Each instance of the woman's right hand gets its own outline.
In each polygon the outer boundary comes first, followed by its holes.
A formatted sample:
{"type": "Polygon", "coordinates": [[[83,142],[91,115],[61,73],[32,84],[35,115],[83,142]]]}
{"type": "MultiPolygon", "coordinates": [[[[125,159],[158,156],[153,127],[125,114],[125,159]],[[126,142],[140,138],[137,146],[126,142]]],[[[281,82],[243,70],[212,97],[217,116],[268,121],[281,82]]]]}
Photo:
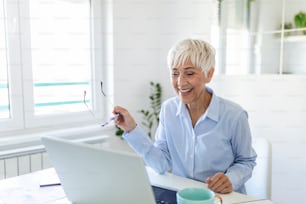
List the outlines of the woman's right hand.
{"type": "Polygon", "coordinates": [[[115,106],[113,110],[113,114],[119,114],[114,120],[116,125],[126,132],[129,132],[136,128],[137,125],[134,119],[128,111],[128,110],[120,106],[115,106]]]}

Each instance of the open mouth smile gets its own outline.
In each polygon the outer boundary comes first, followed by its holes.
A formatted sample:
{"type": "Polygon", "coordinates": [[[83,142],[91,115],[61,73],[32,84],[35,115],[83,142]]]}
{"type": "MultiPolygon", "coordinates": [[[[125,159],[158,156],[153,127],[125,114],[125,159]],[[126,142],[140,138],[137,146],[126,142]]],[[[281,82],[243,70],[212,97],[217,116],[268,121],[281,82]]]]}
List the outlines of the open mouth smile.
{"type": "Polygon", "coordinates": [[[188,88],[190,89],[179,89],[179,92],[183,94],[184,93],[186,93],[191,92],[192,88],[188,88]]]}

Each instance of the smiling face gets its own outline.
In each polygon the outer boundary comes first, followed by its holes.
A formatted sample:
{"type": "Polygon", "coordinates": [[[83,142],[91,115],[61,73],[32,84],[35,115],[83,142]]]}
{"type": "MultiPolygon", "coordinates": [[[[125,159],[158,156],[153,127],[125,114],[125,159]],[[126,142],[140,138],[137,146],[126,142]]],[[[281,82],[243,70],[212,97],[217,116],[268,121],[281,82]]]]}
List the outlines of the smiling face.
{"type": "Polygon", "coordinates": [[[214,70],[213,68],[209,70],[206,74],[200,68],[196,67],[192,64],[190,60],[187,60],[184,64],[176,66],[171,69],[171,79],[173,87],[176,92],[180,97],[181,101],[185,104],[190,105],[199,105],[204,103],[206,91],[204,87],[206,83],[210,82],[211,79],[213,74],[214,70]]]}
{"type": "Polygon", "coordinates": [[[196,115],[200,111],[204,112],[210,101],[211,94],[206,91],[205,86],[206,83],[210,82],[214,72],[215,60],[215,49],[208,43],[202,40],[192,39],[186,39],[179,41],[169,50],[167,60],[169,70],[170,68],[172,84],[176,92],[180,97],[181,101],[186,104],[190,111],[192,110],[196,115]]]}

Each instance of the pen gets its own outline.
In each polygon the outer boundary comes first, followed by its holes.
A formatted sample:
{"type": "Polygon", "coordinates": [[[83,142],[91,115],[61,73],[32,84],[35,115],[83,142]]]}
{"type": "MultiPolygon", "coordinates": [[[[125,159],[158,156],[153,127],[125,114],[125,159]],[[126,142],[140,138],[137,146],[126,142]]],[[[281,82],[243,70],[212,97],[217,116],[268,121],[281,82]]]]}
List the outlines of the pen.
{"type": "Polygon", "coordinates": [[[49,183],[47,184],[40,184],[40,187],[45,187],[58,186],[62,184],[60,183],[49,183]]]}

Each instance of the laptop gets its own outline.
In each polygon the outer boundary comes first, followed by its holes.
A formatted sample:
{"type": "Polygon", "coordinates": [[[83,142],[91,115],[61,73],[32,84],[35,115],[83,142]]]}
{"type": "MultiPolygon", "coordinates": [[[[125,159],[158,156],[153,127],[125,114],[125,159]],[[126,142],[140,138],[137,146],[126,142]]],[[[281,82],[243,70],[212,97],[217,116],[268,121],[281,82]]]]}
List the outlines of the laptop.
{"type": "Polygon", "coordinates": [[[50,160],[56,171],[67,197],[72,203],[81,204],[132,204],[137,204],[176,203],[176,192],[171,190],[160,188],[155,186],[151,186],[146,170],[145,165],[141,157],[135,154],[93,146],[88,144],[78,143],[63,139],[51,137],[43,137],[42,141],[45,146],[47,152],[50,160]]]}

